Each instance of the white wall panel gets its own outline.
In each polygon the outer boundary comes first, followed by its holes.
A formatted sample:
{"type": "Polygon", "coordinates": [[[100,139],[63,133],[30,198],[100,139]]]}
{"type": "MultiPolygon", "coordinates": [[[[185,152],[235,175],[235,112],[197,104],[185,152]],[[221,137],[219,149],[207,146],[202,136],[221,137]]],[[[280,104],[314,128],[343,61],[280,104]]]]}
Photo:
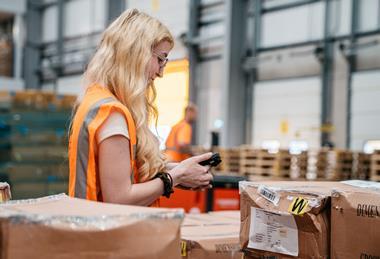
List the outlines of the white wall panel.
{"type": "Polygon", "coordinates": [[[311,76],[315,76],[320,74],[320,63],[313,53],[315,48],[316,47],[305,46],[307,47],[303,47],[295,49],[290,49],[267,52],[265,52],[259,55],[259,65],[258,69],[259,73],[259,80],[270,80],[284,78],[290,78],[311,76]]]}
{"type": "Polygon", "coordinates": [[[107,8],[106,0],[74,0],[66,2],[65,7],[65,18],[64,37],[71,37],[86,34],[102,30],[105,28],[107,8]]]}
{"type": "Polygon", "coordinates": [[[353,75],[352,87],[352,106],[351,129],[351,147],[358,150],[362,150],[365,141],[375,139],[380,139],[380,71],[370,71],[368,72],[358,72],[353,75]]]}
{"type": "Polygon", "coordinates": [[[280,141],[281,147],[287,148],[289,143],[294,140],[299,140],[306,141],[311,149],[319,146],[320,140],[320,134],[318,128],[320,127],[321,87],[320,79],[316,77],[310,78],[306,78],[283,80],[260,82],[255,85],[254,89],[254,109],[253,132],[253,145],[257,146],[261,146],[262,142],[268,140],[276,140],[280,141]],[[288,134],[281,133],[280,126],[282,121],[288,122],[288,134]],[[300,137],[295,137],[298,131],[300,137]]]}
{"type": "Polygon", "coordinates": [[[79,75],[77,76],[70,76],[62,77],[58,79],[56,85],[53,83],[46,83],[42,85],[42,90],[49,91],[56,91],[57,94],[65,94],[76,95],[83,94],[84,90],[84,88],[81,81],[83,76],[79,75]]]}
{"type": "Polygon", "coordinates": [[[74,94],[78,95],[82,93],[83,92],[83,88],[81,80],[82,80],[82,76],[80,75],[78,76],[73,76],[63,77],[58,80],[57,87],[57,93],[60,94],[74,94]]]}
{"type": "Polygon", "coordinates": [[[221,73],[223,64],[221,60],[216,60],[214,61],[203,62],[199,65],[197,74],[199,75],[197,85],[200,87],[197,89],[198,93],[198,98],[197,102],[199,107],[198,130],[198,143],[202,145],[209,145],[211,141],[211,131],[216,129],[214,124],[216,120],[221,119],[221,93],[221,87],[222,83],[221,80],[222,76],[221,73]]]}
{"type": "Polygon", "coordinates": [[[324,5],[324,3],[318,3],[316,4],[308,5],[267,14],[263,16],[262,25],[263,23],[262,32],[262,38],[261,45],[265,47],[306,41],[320,39],[323,35],[324,5]]]}
{"type": "Polygon", "coordinates": [[[26,10],[26,0],[1,0],[0,3],[0,10],[4,11],[2,12],[17,13],[24,13],[26,10]]]}
{"type": "Polygon", "coordinates": [[[379,20],[378,16],[379,16],[378,12],[379,8],[379,1],[377,0],[366,0],[362,1],[359,1],[359,6],[360,4],[359,11],[359,19],[360,17],[359,24],[359,30],[362,31],[374,30],[378,28],[379,26],[379,20]]]}
{"type": "Polygon", "coordinates": [[[11,78],[7,77],[0,76],[0,91],[16,91],[23,90],[25,85],[24,82],[24,80],[11,78]]]}
{"type": "Polygon", "coordinates": [[[58,24],[58,11],[57,6],[51,6],[44,10],[42,14],[42,40],[44,43],[52,41],[56,41],[58,36],[58,32],[57,28],[58,24]]]}
{"type": "Polygon", "coordinates": [[[148,14],[158,19],[169,28],[170,31],[176,39],[174,48],[170,54],[168,59],[181,59],[187,56],[187,52],[186,47],[182,44],[178,38],[181,34],[187,32],[188,28],[189,6],[189,0],[159,0],[155,1],[149,0],[127,0],[127,8],[135,8],[148,14]]]}
{"type": "Polygon", "coordinates": [[[352,0],[335,0],[332,2],[331,9],[331,13],[332,15],[330,27],[330,33],[337,36],[340,35],[346,35],[350,33],[351,27],[351,20],[352,0]]]}

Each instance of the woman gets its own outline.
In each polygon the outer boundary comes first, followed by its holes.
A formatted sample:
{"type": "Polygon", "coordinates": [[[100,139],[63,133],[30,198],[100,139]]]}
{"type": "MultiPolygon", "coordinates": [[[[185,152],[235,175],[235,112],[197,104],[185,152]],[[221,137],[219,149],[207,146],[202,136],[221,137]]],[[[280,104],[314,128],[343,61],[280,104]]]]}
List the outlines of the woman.
{"type": "Polygon", "coordinates": [[[180,185],[191,189],[208,188],[212,176],[208,172],[208,167],[197,164],[211,157],[211,153],[190,158],[178,164],[166,164],[163,156],[159,149],[159,142],[149,129],[149,123],[153,118],[157,120],[157,112],[154,102],[156,93],[153,82],[155,78],[163,76],[163,69],[167,62],[167,57],[174,44],[173,38],[167,28],[157,20],[134,9],[126,11],[107,28],[98,47],[85,72],[84,77],[87,87],[86,91],[77,108],[72,122],[69,147],[69,160],[70,168],[69,191],[70,196],[92,200],[114,203],[150,206],[159,206],[158,200],[161,195],[169,196],[174,186],[180,185]]]}

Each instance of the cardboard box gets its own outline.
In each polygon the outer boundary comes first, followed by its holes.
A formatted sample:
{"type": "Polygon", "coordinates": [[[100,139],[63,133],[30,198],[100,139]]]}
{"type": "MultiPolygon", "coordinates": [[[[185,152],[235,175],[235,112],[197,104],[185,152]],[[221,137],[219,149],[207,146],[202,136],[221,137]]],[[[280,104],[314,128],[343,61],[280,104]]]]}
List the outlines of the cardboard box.
{"type": "Polygon", "coordinates": [[[241,219],[240,242],[242,248],[247,258],[262,258],[267,257],[279,259],[286,258],[325,258],[329,257],[330,251],[330,199],[331,189],[337,184],[330,182],[280,182],[240,182],[241,204],[241,219]]]}
{"type": "Polygon", "coordinates": [[[10,202],[0,205],[0,242],[0,258],[131,258],[180,258],[180,225],[184,216],[183,210],[152,208],[109,204],[89,201],[69,197],[65,195],[57,195],[36,199],[10,202]]]}
{"type": "Polygon", "coordinates": [[[332,203],[331,220],[332,224],[331,235],[331,258],[341,259],[339,258],[350,259],[350,258],[371,259],[380,258],[380,183],[364,181],[347,181],[334,190],[332,197],[332,203]]]}
{"type": "Polygon", "coordinates": [[[2,203],[7,201],[11,199],[11,193],[9,184],[5,182],[0,182],[0,203],[2,203]]]}
{"type": "Polygon", "coordinates": [[[204,214],[187,214],[181,227],[181,236],[182,240],[181,245],[181,252],[182,258],[193,259],[240,259],[244,256],[240,249],[239,241],[240,217],[240,211],[229,211],[220,213],[216,212],[204,214]]]}

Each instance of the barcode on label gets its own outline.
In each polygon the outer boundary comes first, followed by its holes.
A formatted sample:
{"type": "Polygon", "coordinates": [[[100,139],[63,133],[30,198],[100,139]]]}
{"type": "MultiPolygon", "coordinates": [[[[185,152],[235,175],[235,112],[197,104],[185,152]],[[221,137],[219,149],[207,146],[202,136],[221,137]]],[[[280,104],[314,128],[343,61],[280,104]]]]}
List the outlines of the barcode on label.
{"type": "Polygon", "coordinates": [[[260,185],[258,189],[258,193],[266,199],[270,201],[274,204],[277,205],[279,201],[279,195],[275,192],[262,185],[260,185]]]}

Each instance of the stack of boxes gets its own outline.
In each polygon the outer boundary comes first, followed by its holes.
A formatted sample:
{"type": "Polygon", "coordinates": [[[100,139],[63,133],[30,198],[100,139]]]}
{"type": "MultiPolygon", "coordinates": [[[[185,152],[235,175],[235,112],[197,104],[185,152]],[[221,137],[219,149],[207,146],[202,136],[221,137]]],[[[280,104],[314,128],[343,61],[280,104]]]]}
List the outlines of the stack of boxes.
{"type": "Polygon", "coordinates": [[[357,181],[347,181],[345,182],[240,182],[241,200],[241,219],[240,244],[246,258],[339,258],[380,258],[380,183],[357,181]]]}
{"type": "Polygon", "coordinates": [[[108,257],[123,258],[195,258],[199,259],[228,258],[236,259],[241,258],[331,258],[335,259],[380,258],[380,183],[354,180],[342,182],[296,182],[282,181],[240,182],[241,211],[226,211],[203,214],[189,214],[183,219],[183,210],[155,209],[149,208],[99,203],[58,195],[32,200],[17,201],[0,204],[0,258],[19,258],[30,257],[41,258],[55,256],[82,258],[108,257]]]}

